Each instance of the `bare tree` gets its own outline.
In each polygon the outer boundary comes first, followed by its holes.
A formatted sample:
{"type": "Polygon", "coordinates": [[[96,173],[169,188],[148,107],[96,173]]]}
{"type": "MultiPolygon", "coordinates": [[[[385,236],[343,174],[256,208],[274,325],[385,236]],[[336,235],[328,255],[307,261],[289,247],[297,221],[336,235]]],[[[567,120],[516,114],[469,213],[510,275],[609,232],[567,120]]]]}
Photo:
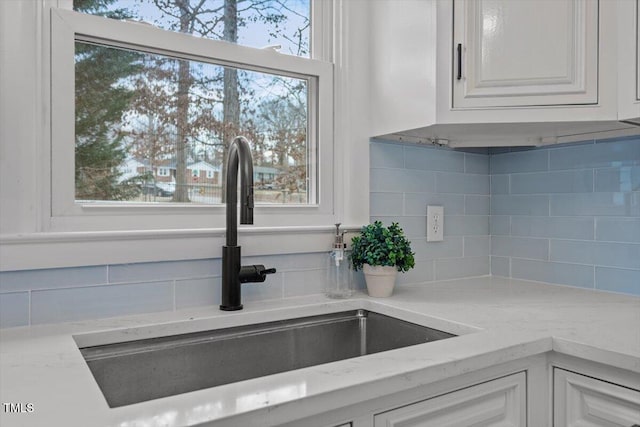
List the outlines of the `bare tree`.
{"type": "MultiPolygon", "coordinates": [[[[192,81],[192,77],[189,68],[189,62],[184,60],[179,60],[176,125],[177,129],[176,144],[176,185],[173,197],[173,201],[178,202],[189,202],[187,175],[187,165],[186,156],[188,143],[189,127],[189,94],[192,81]]],[[[185,33],[192,31],[193,16],[190,9],[189,0],[173,0],[180,11],[180,16],[179,20],[180,24],[179,31],[185,33]]]]}
{"type": "MultiPolygon", "coordinates": [[[[224,73],[223,83],[224,91],[223,116],[224,125],[223,138],[223,156],[221,180],[222,184],[222,195],[221,202],[226,202],[226,165],[225,160],[228,155],[228,147],[232,140],[238,135],[240,126],[240,102],[239,93],[238,70],[230,67],[224,67],[224,73]]],[[[237,44],[238,36],[238,19],[237,0],[224,0],[224,25],[223,40],[237,44]]]]}
{"type": "MultiPolygon", "coordinates": [[[[303,86],[289,88],[288,96],[274,99],[264,102],[260,105],[258,117],[260,128],[266,132],[270,148],[275,154],[275,161],[280,173],[276,180],[280,188],[285,189],[292,193],[307,191],[308,154],[306,92],[303,86]]],[[[275,84],[281,83],[277,77],[275,84]]]]}
{"type": "MultiPolygon", "coordinates": [[[[171,82],[175,87],[175,92],[166,95],[168,100],[157,102],[157,112],[171,118],[175,128],[176,190],[173,197],[174,202],[189,202],[187,167],[190,153],[195,152],[193,144],[208,147],[203,157],[216,158],[222,166],[227,156],[228,146],[235,136],[242,134],[255,141],[253,149],[259,159],[264,160],[264,135],[256,129],[254,122],[256,106],[250,104],[254,89],[247,76],[248,72],[231,67],[205,66],[218,69],[218,75],[207,75],[201,69],[206,65],[196,62],[164,58],[158,60],[158,67],[162,70],[174,69],[172,77],[159,72],[153,78],[171,82]],[[166,61],[174,61],[173,67],[167,66],[166,61]]],[[[273,36],[281,31],[280,26],[292,11],[287,5],[287,0],[138,0],[142,3],[152,2],[163,15],[163,27],[184,33],[193,34],[234,43],[238,43],[238,30],[252,22],[261,22],[272,27],[270,31],[273,36]]],[[[306,48],[300,35],[297,51],[302,53],[306,48]]],[[[221,176],[224,189],[225,170],[221,176]]],[[[302,34],[302,29],[298,29],[296,34],[302,34]]],[[[222,194],[223,203],[226,197],[222,194]]]]}

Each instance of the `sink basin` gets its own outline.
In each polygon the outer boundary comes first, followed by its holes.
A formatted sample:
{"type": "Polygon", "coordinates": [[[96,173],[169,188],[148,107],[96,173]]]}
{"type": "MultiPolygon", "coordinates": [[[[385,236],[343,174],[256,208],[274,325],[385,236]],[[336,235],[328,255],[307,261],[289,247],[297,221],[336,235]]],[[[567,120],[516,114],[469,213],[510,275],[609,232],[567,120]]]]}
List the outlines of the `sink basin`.
{"type": "Polygon", "coordinates": [[[453,337],[454,335],[366,310],[351,311],[193,333],[81,348],[81,352],[111,408],[135,403],[307,367],[453,337]]]}

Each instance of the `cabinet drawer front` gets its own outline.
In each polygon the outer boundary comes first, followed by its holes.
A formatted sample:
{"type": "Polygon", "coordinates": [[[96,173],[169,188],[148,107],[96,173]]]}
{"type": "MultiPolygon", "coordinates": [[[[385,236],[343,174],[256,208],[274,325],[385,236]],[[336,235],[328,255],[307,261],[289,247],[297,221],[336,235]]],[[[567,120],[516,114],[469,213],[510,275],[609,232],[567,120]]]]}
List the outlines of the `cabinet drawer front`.
{"type": "Polygon", "coordinates": [[[497,427],[526,426],[526,372],[520,372],[443,395],[376,415],[374,425],[380,427],[466,427],[479,425],[489,427],[493,426],[497,427]]]}
{"type": "Polygon", "coordinates": [[[635,424],[640,424],[640,391],[631,389],[561,369],[555,367],[554,372],[554,427],[630,427],[635,424]]]}
{"type": "Polygon", "coordinates": [[[454,107],[466,108],[587,104],[598,103],[598,0],[519,0],[456,0],[454,4],[454,62],[457,75],[453,75],[454,107]]]}

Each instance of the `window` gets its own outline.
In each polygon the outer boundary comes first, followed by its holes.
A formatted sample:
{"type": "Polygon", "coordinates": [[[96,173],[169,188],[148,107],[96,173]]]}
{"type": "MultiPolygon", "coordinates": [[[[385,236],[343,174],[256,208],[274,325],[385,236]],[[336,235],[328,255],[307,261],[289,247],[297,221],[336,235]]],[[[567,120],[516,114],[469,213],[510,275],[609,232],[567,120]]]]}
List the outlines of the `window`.
{"type": "MultiPolygon", "coordinates": [[[[278,169],[281,185],[297,196],[282,201],[289,204],[294,200],[315,203],[307,197],[315,192],[307,187],[316,183],[307,173],[311,170],[308,135],[308,79],[253,71],[245,69],[121,48],[88,40],[75,42],[75,177],[76,201],[140,201],[140,183],[147,179],[147,175],[127,176],[122,169],[128,159],[147,163],[170,162],[175,164],[177,189],[171,201],[186,203],[196,202],[189,198],[189,183],[186,179],[187,163],[197,158],[204,158],[213,166],[223,167],[229,143],[236,135],[244,135],[250,140],[256,165],[269,165],[278,169]]],[[[138,2],[74,0],[74,10],[114,18],[139,20],[163,29],[255,46],[278,42],[286,52],[300,56],[309,56],[309,0],[250,0],[239,3],[212,0],[193,2],[186,0],[142,0],[138,2]]],[[[219,203],[224,200],[223,187],[219,186],[208,203],[219,203]]],[[[269,201],[258,189],[255,202],[269,201]]]]}
{"type": "Polygon", "coordinates": [[[179,227],[186,212],[201,217],[203,224],[211,224],[197,208],[224,204],[224,161],[229,142],[240,133],[251,141],[255,167],[272,169],[273,186],[255,189],[256,205],[274,208],[282,205],[299,207],[269,220],[275,225],[305,224],[300,214],[309,212],[330,217],[334,210],[332,196],[333,181],[332,64],[309,58],[310,5],[302,0],[259,0],[244,2],[235,19],[236,36],[227,34],[225,17],[220,15],[222,0],[195,2],[204,6],[189,13],[189,25],[173,6],[178,0],[158,1],[154,0],[93,2],[76,0],[73,7],[82,13],[54,8],[52,16],[51,61],[52,65],[51,110],[52,136],[52,223],[70,224],[69,217],[84,217],[82,224],[100,224],[100,219],[118,212],[118,227],[139,227],[142,219],[138,214],[127,224],[127,212],[149,206],[148,214],[162,213],[162,206],[180,204],[184,209],[169,227],[179,227]],[[167,200],[148,202],[141,189],[155,169],[159,178],[171,176],[176,188],[167,200]],[[214,182],[207,185],[207,197],[189,197],[204,184],[188,178],[191,164],[201,165],[190,176],[195,179],[203,169],[214,182]],[[260,46],[278,43],[284,53],[226,43],[229,37],[241,45],[260,46]],[[125,173],[127,165],[138,164],[137,173],[125,173]],[[107,4],[107,9],[95,9],[95,4],[107,4]],[[135,22],[130,19],[144,20],[153,26],[135,22]],[[283,190],[275,195],[274,187],[283,190]]]}

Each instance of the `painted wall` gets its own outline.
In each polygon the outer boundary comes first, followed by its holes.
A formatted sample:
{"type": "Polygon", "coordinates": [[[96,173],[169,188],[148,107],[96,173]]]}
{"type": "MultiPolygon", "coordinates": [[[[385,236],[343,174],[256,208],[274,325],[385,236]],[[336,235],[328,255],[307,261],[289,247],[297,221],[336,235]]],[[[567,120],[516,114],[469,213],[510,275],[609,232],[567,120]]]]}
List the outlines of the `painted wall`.
{"type": "Polygon", "coordinates": [[[640,295],[640,137],[598,141],[523,151],[493,152],[490,158],[491,190],[491,273],[495,275],[640,295]]]}
{"type": "Polygon", "coordinates": [[[386,224],[396,221],[402,226],[415,251],[416,267],[408,272],[398,276],[398,283],[415,283],[464,277],[488,275],[490,271],[490,240],[489,229],[490,195],[489,155],[468,153],[423,146],[375,141],[370,144],[370,209],[371,221],[380,220],[386,224]],[[426,209],[427,205],[444,205],[444,242],[426,242],[426,209]]]}

